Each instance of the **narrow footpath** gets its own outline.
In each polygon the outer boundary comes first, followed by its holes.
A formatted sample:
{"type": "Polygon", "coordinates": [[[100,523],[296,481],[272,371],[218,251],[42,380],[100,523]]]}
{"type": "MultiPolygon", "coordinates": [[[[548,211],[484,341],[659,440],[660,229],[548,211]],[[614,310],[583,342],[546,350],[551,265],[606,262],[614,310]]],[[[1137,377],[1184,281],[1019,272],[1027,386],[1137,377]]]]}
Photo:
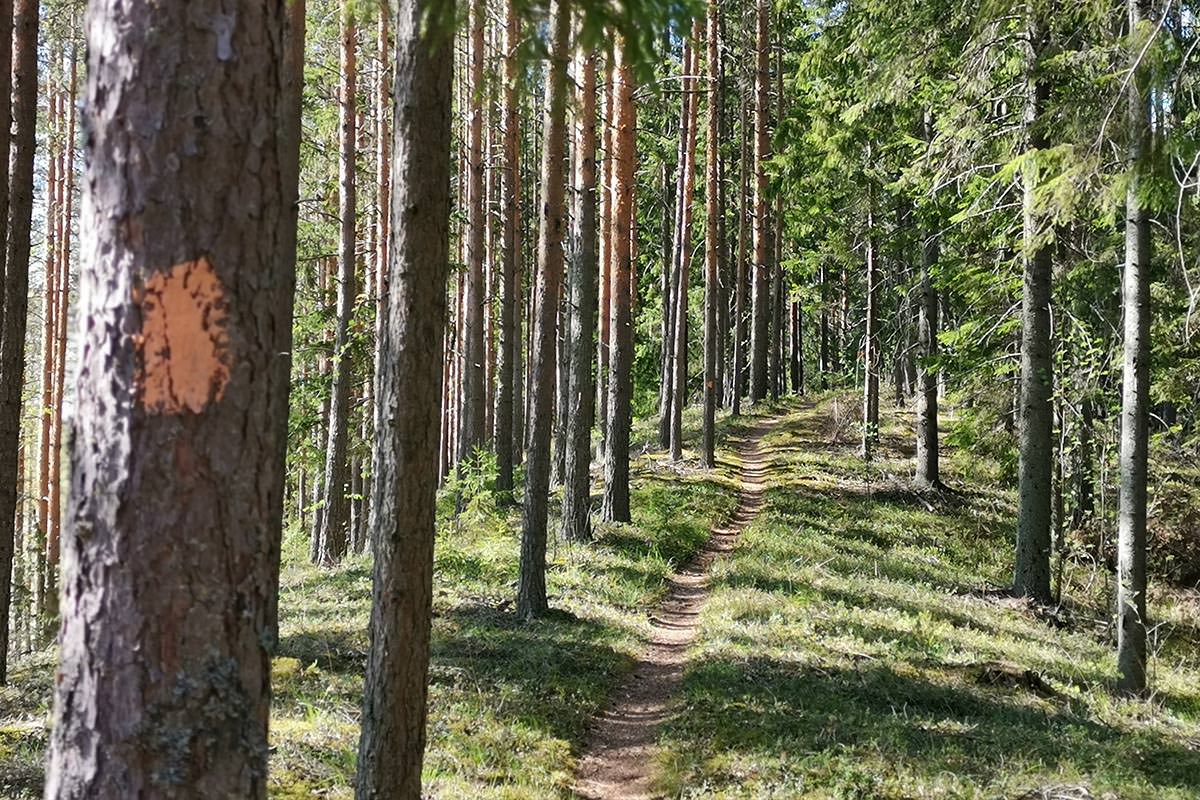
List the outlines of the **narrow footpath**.
{"type": "Polygon", "coordinates": [[[651,617],[652,633],[634,671],[616,692],[611,706],[594,720],[590,737],[580,758],[575,791],[587,800],[644,800],[660,796],[654,790],[656,771],[656,747],[659,728],[670,715],[682,681],[688,650],[696,635],[701,610],[709,595],[709,570],[715,558],[732,550],[738,537],[758,515],[764,503],[768,466],[761,440],[772,424],[764,421],[735,443],[735,452],[742,458],[739,503],[730,521],[713,529],[705,546],[670,581],[669,593],[651,617]]]}

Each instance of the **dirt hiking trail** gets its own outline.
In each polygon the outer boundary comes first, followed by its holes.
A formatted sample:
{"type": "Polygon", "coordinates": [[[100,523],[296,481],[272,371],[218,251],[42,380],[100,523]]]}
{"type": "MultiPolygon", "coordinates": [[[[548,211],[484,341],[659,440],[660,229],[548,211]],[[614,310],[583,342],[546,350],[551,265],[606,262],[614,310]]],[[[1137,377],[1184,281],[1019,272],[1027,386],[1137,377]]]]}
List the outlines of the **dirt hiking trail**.
{"type": "Polygon", "coordinates": [[[734,441],[734,450],[742,460],[738,505],[730,520],[712,530],[706,545],[670,580],[667,596],[651,615],[652,633],[634,671],[616,691],[610,707],[593,721],[592,729],[579,761],[575,791],[587,800],[645,800],[661,796],[655,791],[657,738],[660,725],[669,718],[682,681],[688,648],[696,636],[700,613],[709,593],[709,570],[716,557],[733,549],[737,538],[757,516],[763,506],[768,464],[762,443],[763,436],[773,427],[773,421],[762,421],[734,441]]]}

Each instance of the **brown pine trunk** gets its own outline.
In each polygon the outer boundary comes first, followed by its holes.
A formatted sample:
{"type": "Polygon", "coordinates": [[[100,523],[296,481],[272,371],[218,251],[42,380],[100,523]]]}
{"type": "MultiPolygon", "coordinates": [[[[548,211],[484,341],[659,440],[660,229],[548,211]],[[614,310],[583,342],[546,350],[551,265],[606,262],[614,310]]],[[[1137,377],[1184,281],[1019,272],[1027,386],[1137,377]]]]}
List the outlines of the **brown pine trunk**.
{"type": "Polygon", "coordinates": [[[390,301],[381,344],[379,458],[375,468],[371,533],[375,553],[370,637],[357,768],[357,798],[420,800],[425,731],[438,455],[438,414],[444,333],[446,325],[449,248],[451,75],[453,66],[453,3],[434,3],[430,0],[399,0],[396,18],[392,247],[389,268],[390,301]],[[429,13],[445,12],[446,19],[429,13]]]}
{"type": "Polygon", "coordinates": [[[715,466],[715,421],[718,398],[718,306],[720,302],[720,251],[723,246],[720,235],[719,147],[720,141],[721,97],[719,63],[720,8],[717,0],[709,0],[707,27],[707,67],[708,83],[706,182],[706,221],[704,363],[702,462],[708,468],[715,466]]]}
{"type": "Polygon", "coordinates": [[[751,124],[748,101],[743,94],[740,105],[741,140],[740,149],[740,184],[738,212],[737,252],[735,260],[734,343],[733,374],[730,405],[732,417],[740,416],[743,396],[746,388],[747,332],[746,310],[748,289],[747,282],[747,269],[750,251],[749,206],[751,202],[750,185],[751,155],[751,124]]]}
{"type": "MultiPolygon", "coordinates": [[[[367,412],[370,449],[369,470],[378,458],[379,438],[373,434],[379,427],[380,413],[377,390],[381,356],[380,349],[383,328],[387,312],[391,206],[391,146],[390,101],[392,89],[391,68],[391,32],[390,7],[385,5],[379,9],[376,46],[379,73],[375,96],[375,125],[377,216],[376,242],[373,256],[375,295],[374,347],[372,354],[373,371],[368,389],[370,400],[367,412]]],[[[368,521],[370,507],[374,501],[370,499],[373,481],[365,480],[364,491],[368,496],[368,521]]]]}
{"type": "Polygon", "coordinates": [[[14,13],[12,117],[15,127],[9,182],[7,227],[7,240],[2,289],[3,318],[0,322],[0,684],[5,683],[15,518],[18,499],[17,458],[20,437],[21,395],[24,384],[24,354],[28,304],[28,292],[33,189],[33,163],[35,154],[38,80],[37,49],[39,18],[39,0],[18,0],[14,13]]]}
{"type": "Polygon", "coordinates": [[[682,158],[680,164],[680,194],[678,200],[680,211],[680,228],[677,236],[676,277],[674,289],[673,336],[670,379],[672,386],[669,396],[671,401],[669,441],[671,459],[677,462],[682,459],[682,414],[688,400],[687,383],[689,330],[688,305],[692,256],[693,198],[695,186],[697,132],[699,97],[696,87],[702,31],[701,22],[697,19],[685,49],[683,90],[685,101],[685,123],[682,127],[682,158]]]}
{"type": "Polygon", "coordinates": [[[564,538],[577,541],[590,539],[591,483],[591,434],[594,420],[595,392],[592,359],[594,353],[597,303],[597,216],[596,193],[597,172],[596,95],[597,74],[595,53],[581,51],[577,57],[579,90],[575,156],[575,255],[573,259],[570,303],[574,309],[570,334],[570,359],[571,381],[569,396],[566,466],[562,514],[562,530],[564,538]]]}
{"type": "Polygon", "coordinates": [[[609,56],[606,60],[603,92],[602,127],[601,144],[603,156],[599,202],[598,304],[597,399],[601,456],[606,452],[609,411],[609,394],[608,387],[611,347],[611,285],[613,213],[613,188],[614,162],[613,156],[615,107],[613,59],[609,56]]]}
{"type": "Polygon", "coordinates": [[[610,322],[612,343],[609,378],[609,415],[605,467],[605,486],[602,513],[604,521],[630,522],[629,450],[632,420],[632,370],[633,344],[631,291],[632,261],[631,233],[635,194],[637,109],[634,103],[634,69],[623,41],[616,44],[615,93],[616,130],[614,136],[614,202],[612,235],[613,249],[610,322]]]}
{"type": "MultiPolygon", "coordinates": [[[[289,132],[284,5],[241,5],[236,26],[229,22],[226,5],[206,0],[167,0],[151,6],[93,0],[88,17],[87,169],[83,251],[90,259],[81,276],[82,332],[68,519],[63,556],[63,622],[46,796],[56,798],[169,796],[185,787],[196,796],[266,797],[267,725],[284,479],[283,456],[288,382],[294,268],[298,134],[289,132]],[[163,116],[160,97],[195,97],[192,113],[163,116]],[[212,24],[211,32],[176,24],[183,16],[212,24]],[[142,154],[144,169],[128,170],[130,153],[142,154]]],[[[33,142],[18,138],[18,155],[33,142]]]]}
{"type": "Polygon", "coordinates": [[[770,72],[769,23],[772,4],[767,0],[756,0],[755,79],[754,200],[754,252],[752,269],[752,287],[751,380],[750,397],[752,403],[760,402],[768,396],[770,343],[769,336],[769,323],[772,312],[770,285],[770,263],[772,251],[769,227],[770,205],[767,198],[768,186],[766,163],[770,157],[769,118],[770,72]]]}
{"type": "Polygon", "coordinates": [[[544,614],[548,608],[545,579],[548,502],[550,482],[557,334],[555,329],[564,258],[563,246],[566,218],[564,203],[565,181],[563,165],[566,146],[566,119],[570,26],[570,4],[565,0],[553,0],[550,12],[550,64],[547,81],[541,174],[543,216],[539,230],[536,310],[531,358],[533,368],[531,430],[527,467],[517,605],[517,616],[524,621],[544,614]]]}
{"type": "Polygon", "coordinates": [[[486,396],[485,385],[484,306],[486,302],[484,276],[486,209],[483,150],[484,84],[484,32],[487,15],[486,0],[471,0],[469,30],[469,121],[467,135],[467,193],[468,227],[466,239],[467,259],[467,277],[465,297],[464,342],[462,388],[462,402],[458,455],[461,462],[466,462],[485,442],[485,414],[486,396]]]}
{"type": "Polygon", "coordinates": [[[512,492],[514,485],[513,472],[519,445],[515,438],[516,393],[515,389],[517,353],[520,347],[519,335],[520,291],[519,271],[520,243],[520,155],[518,86],[520,71],[517,50],[521,34],[521,27],[514,0],[505,0],[504,88],[502,93],[503,163],[501,175],[501,201],[503,209],[501,240],[501,273],[499,378],[495,433],[497,461],[497,491],[506,496],[512,492]]]}
{"type": "MultiPolygon", "coordinates": [[[[662,171],[663,211],[663,251],[661,285],[662,302],[660,383],[659,392],[659,444],[663,449],[670,448],[675,381],[673,369],[678,288],[680,279],[679,260],[686,246],[683,241],[685,207],[690,205],[684,201],[687,153],[691,100],[693,37],[684,38],[681,63],[680,104],[677,153],[674,162],[664,163],[662,171]]],[[[664,138],[670,138],[669,117],[664,117],[664,138]]]]}
{"type": "Polygon", "coordinates": [[[356,275],[357,192],[356,171],[357,150],[356,55],[357,26],[353,14],[353,6],[346,0],[341,9],[341,85],[339,94],[340,112],[339,209],[341,235],[338,272],[338,287],[329,427],[324,486],[325,494],[317,557],[317,562],[324,566],[336,565],[345,555],[349,541],[350,507],[350,471],[348,465],[349,403],[353,374],[353,360],[350,353],[351,324],[357,298],[356,275]]]}

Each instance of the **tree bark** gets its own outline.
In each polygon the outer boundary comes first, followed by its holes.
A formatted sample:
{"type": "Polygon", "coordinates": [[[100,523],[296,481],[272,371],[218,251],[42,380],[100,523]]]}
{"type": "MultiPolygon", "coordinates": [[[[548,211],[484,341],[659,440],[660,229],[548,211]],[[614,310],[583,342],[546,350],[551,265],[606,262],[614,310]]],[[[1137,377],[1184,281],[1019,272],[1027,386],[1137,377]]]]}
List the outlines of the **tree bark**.
{"type": "Polygon", "coordinates": [[[601,456],[605,455],[609,414],[609,401],[608,383],[611,347],[611,331],[610,327],[611,305],[610,294],[611,282],[613,214],[613,156],[615,108],[613,58],[607,57],[605,65],[603,96],[601,147],[603,152],[599,206],[598,323],[597,374],[597,401],[601,456]]]}
{"type": "Polygon", "coordinates": [[[941,487],[939,464],[938,376],[935,363],[938,353],[939,305],[938,293],[933,284],[931,273],[939,258],[939,241],[936,232],[928,229],[923,243],[920,283],[921,296],[918,311],[919,386],[916,395],[916,484],[924,488],[941,487]]]}
{"type": "Polygon", "coordinates": [[[1134,72],[1127,89],[1128,162],[1129,176],[1125,214],[1125,265],[1122,290],[1124,325],[1117,575],[1118,643],[1118,689],[1135,695],[1147,689],[1147,598],[1146,554],[1148,438],[1151,342],[1150,274],[1151,236],[1149,217],[1141,199],[1141,179],[1152,133],[1145,71],[1139,64],[1149,11],[1148,0],[1127,0],[1131,68],[1134,72]]]}
{"type": "Polygon", "coordinates": [[[768,394],[770,345],[769,322],[772,315],[772,304],[770,288],[772,251],[769,227],[770,205],[767,197],[768,187],[766,163],[770,156],[769,122],[770,70],[769,30],[772,4],[767,0],[756,0],[755,132],[754,163],[755,176],[754,193],[754,246],[751,349],[751,378],[750,399],[753,404],[764,400],[768,394]]]}
{"type": "Polygon", "coordinates": [[[871,460],[879,437],[879,375],[880,371],[879,324],[879,309],[880,295],[878,261],[875,225],[874,197],[868,199],[869,206],[867,214],[867,237],[865,253],[866,271],[866,327],[863,347],[864,361],[863,424],[862,453],[865,460],[871,460]]]}
{"type": "Polygon", "coordinates": [[[361,800],[419,800],[424,749],[432,594],[433,551],[438,473],[438,424],[449,261],[450,171],[454,3],[436,3],[431,0],[399,0],[396,9],[391,239],[389,273],[390,298],[381,346],[383,357],[378,386],[381,412],[370,527],[375,555],[370,632],[357,770],[357,796],[361,800]]]}
{"type": "Polygon", "coordinates": [[[357,197],[356,165],[357,157],[357,62],[356,51],[357,29],[353,8],[348,0],[343,0],[341,12],[341,85],[339,95],[340,130],[339,191],[340,242],[338,274],[338,288],[329,427],[324,486],[324,511],[321,518],[317,559],[322,566],[331,566],[341,561],[347,551],[350,516],[348,452],[350,391],[353,380],[353,361],[350,355],[351,326],[357,299],[356,271],[357,197]]]}
{"type": "MultiPolygon", "coordinates": [[[[46,797],[266,797],[269,689],[283,504],[285,428],[291,341],[298,134],[287,111],[286,5],[243,5],[235,25],[221,2],[169,0],[151,6],[92,0],[88,17],[87,173],[81,250],[91,258],[81,276],[81,343],[68,524],[63,553],[63,621],[46,797]]],[[[32,131],[18,139],[17,153],[32,152],[32,131]]]]}
{"type": "Polygon", "coordinates": [[[497,461],[497,490],[506,496],[510,495],[514,486],[515,451],[520,448],[514,437],[515,365],[520,342],[517,333],[520,301],[519,270],[520,246],[520,154],[518,88],[520,69],[517,52],[521,31],[514,0],[505,0],[504,86],[502,94],[503,140],[503,164],[501,176],[503,215],[501,239],[502,255],[501,273],[499,378],[495,433],[497,461]]]}
{"type": "Polygon", "coordinates": [[[21,423],[21,396],[24,385],[24,354],[27,319],[31,229],[33,198],[33,163],[35,154],[38,80],[37,49],[39,18],[39,0],[18,0],[14,12],[12,114],[15,129],[9,178],[7,200],[7,231],[2,289],[3,318],[0,322],[0,685],[6,681],[6,658],[8,647],[8,621],[11,603],[11,576],[15,539],[15,519],[18,501],[17,465],[21,423]]]}
{"type": "Polygon", "coordinates": [[[462,387],[463,397],[461,412],[458,454],[460,466],[468,461],[476,450],[485,445],[485,359],[484,308],[486,301],[484,272],[486,217],[486,203],[484,190],[483,131],[484,102],[484,33],[487,14],[486,0],[471,0],[469,31],[470,44],[469,101],[470,115],[467,134],[467,200],[468,214],[466,291],[465,295],[464,344],[462,387]]]}
{"type": "Polygon", "coordinates": [[[749,256],[749,222],[751,154],[751,124],[748,100],[743,95],[740,105],[741,132],[740,159],[740,185],[738,210],[737,254],[735,260],[734,343],[733,374],[730,405],[732,416],[737,417],[741,414],[742,397],[745,393],[747,334],[746,303],[748,290],[747,281],[747,268],[749,256]]]}
{"type": "Polygon", "coordinates": [[[674,289],[671,372],[669,443],[671,460],[677,462],[682,459],[682,422],[683,410],[689,400],[687,388],[689,329],[689,295],[692,260],[693,197],[695,186],[697,133],[699,97],[696,87],[702,31],[701,22],[697,19],[686,47],[683,87],[686,112],[680,168],[680,195],[678,199],[680,224],[676,257],[676,277],[674,289]]]}
{"type": "Polygon", "coordinates": [[[625,41],[615,43],[616,59],[615,99],[616,125],[614,148],[614,206],[612,240],[613,254],[610,294],[611,308],[610,324],[612,345],[610,353],[608,434],[606,438],[605,481],[602,515],[605,521],[630,522],[629,450],[632,420],[632,389],[633,325],[631,295],[632,256],[631,235],[635,193],[637,108],[634,103],[634,72],[625,41]]]}
{"type": "Polygon", "coordinates": [[[1048,144],[1043,129],[1042,114],[1049,95],[1049,87],[1040,74],[1038,61],[1045,42],[1032,13],[1027,21],[1029,29],[1027,62],[1025,123],[1028,149],[1031,155],[1023,176],[1025,260],[1022,312],[1019,454],[1019,515],[1013,593],[1048,605],[1053,599],[1050,586],[1052,441],[1053,411],[1051,402],[1053,375],[1050,310],[1052,271],[1052,248],[1042,231],[1045,221],[1037,206],[1039,154],[1048,144]]]}
{"type": "Polygon", "coordinates": [[[564,209],[567,87],[570,31],[570,3],[566,0],[553,0],[550,12],[550,64],[548,76],[541,174],[543,216],[539,230],[536,310],[531,358],[533,367],[531,431],[527,468],[517,606],[519,619],[531,619],[548,611],[545,580],[548,503],[550,482],[557,334],[555,329],[564,259],[563,245],[566,217],[564,209]]]}
{"type": "Polygon", "coordinates": [[[720,251],[722,247],[720,221],[722,211],[720,207],[720,123],[722,115],[719,61],[720,33],[720,8],[718,0],[709,0],[707,26],[707,69],[708,83],[706,182],[706,224],[705,287],[703,423],[702,438],[702,464],[709,469],[715,466],[715,424],[717,403],[718,359],[719,338],[718,329],[718,306],[720,302],[720,251]]]}
{"type": "Polygon", "coordinates": [[[597,174],[596,89],[597,79],[596,56],[593,52],[580,52],[578,56],[579,74],[579,96],[575,155],[576,171],[575,258],[571,269],[575,274],[571,284],[571,304],[573,308],[570,342],[571,383],[569,397],[566,465],[562,515],[563,537],[569,540],[583,541],[590,538],[591,482],[591,434],[594,420],[595,393],[592,357],[594,353],[597,303],[597,213],[596,190],[597,174]]]}

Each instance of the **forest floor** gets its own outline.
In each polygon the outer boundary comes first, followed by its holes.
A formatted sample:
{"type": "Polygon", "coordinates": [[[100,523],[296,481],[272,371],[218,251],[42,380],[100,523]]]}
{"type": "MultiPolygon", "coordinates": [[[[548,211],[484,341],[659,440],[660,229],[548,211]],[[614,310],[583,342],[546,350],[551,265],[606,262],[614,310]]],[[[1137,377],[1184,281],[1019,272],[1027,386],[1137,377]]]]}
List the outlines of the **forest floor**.
{"type": "MultiPolygon", "coordinates": [[[[703,551],[712,531],[737,512],[748,451],[737,443],[757,434],[766,479],[759,512],[731,549],[714,560],[673,698],[664,697],[649,770],[655,792],[667,797],[826,798],[1133,798],[1196,799],[1200,790],[1200,593],[1155,585],[1151,599],[1154,621],[1153,697],[1145,702],[1115,699],[1108,687],[1115,668],[1106,611],[1111,574],[1071,560],[1064,567],[1064,606],[1049,614],[1003,596],[1011,558],[1015,494],[987,458],[947,448],[945,471],[951,493],[911,492],[911,414],[887,412],[880,456],[868,466],[857,455],[855,402],[831,395],[767,409],[737,422],[723,419],[717,470],[701,471],[693,455],[678,467],[649,445],[651,424],[639,424],[632,525],[601,525],[591,545],[551,544],[551,618],[527,625],[516,622],[511,605],[517,570],[517,512],[479,491],[456,520],[447,494],[439,531],[426,790],[434,798],[569,798],[581,758],[595,735],[591,722],[612,706],[657,635],[654,612],[672,594],[672,578],[703,551]]],[[[271,795],[277,798],[351,798],[369,599],[369,561],[361,556],[330,572],[307,565],[305,534],[297,528],[286,538],[281,600],[282,643],[273,674],[271,795]]],[[[0,798],[38,798],[54,657],[49,649],[18,662],[11,685],[0,690],[0,798]]],[[[698,440],[698,417],[688,415],[689,440],[698,440]]]]}

